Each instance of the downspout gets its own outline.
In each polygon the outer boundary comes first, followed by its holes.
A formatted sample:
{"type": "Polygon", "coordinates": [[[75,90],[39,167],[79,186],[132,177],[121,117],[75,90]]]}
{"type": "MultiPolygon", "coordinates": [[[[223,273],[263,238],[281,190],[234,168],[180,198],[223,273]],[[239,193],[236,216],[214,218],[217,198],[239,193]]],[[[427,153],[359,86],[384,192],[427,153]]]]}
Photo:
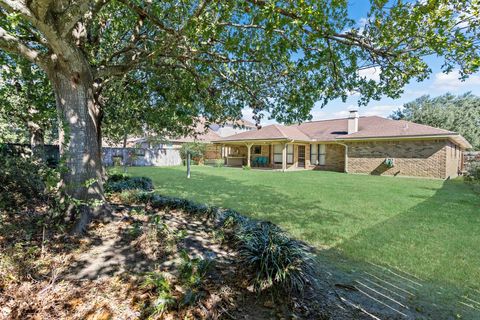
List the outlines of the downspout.
{"type": "Polygon", "coordinates": [[[335,143],[341,145],[345,147],[345,156],[344,163],[345,161],[344,168],[344,172],[347,173],[348,173],[348,145],[343,143],[337,142],[335,143]]]}

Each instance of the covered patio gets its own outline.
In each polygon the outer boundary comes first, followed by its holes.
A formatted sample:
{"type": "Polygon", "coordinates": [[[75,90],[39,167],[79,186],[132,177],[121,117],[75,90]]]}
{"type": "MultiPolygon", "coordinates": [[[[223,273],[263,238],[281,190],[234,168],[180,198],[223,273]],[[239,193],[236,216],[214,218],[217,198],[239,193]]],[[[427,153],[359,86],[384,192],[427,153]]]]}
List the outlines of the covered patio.
{"type": "Polygon", "coordinates": [[[273,124],[262,128],[258,130],[244,132],[215,141],[213,143],[221,146],[221,155],[226,166],[235,167],[240,167],[245,166],[253,168],[273,169],[283,171],[300,170],[309,169],[339,171],[345,171],[346,155],[346,148],[343,144],[333,141],[317,141],[313,140],[295,126],[284,126],[273,124]]]}
{"type": "Polygon", "coordinates": [[[265,169],[291,170],[296,169],[305,169],[307,166],[306,151],[308,148],[308,144],[284,139],[284,140],[245,141],[221,143],[222,157],[225,161],[225,165],[235,167],[247,166],[252,168],[265,169]]]}

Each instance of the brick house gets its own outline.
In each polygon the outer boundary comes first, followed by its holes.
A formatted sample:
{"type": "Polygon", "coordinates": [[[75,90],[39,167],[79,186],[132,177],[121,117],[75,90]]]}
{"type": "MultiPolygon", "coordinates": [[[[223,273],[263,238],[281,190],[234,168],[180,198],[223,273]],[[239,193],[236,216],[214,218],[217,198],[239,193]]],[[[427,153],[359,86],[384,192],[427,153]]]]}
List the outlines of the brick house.
{"type": "Polygon", "coordinates": [[[307,122],[297,125],[286,126],[275,124],[267,126],[255,131],[249,131],[212,141],[216,144],[222,146],[222,155],[229,166],[260,166],[285,170],[308,169],[382,175],[431,177],[443,179],[456,177],[463,169],[463,152],[472,147],[462,136],[454,132],[401,120],[393,120],[375,116],[359,117],[357,111],[351,111],[349,118],[307,122]]]}

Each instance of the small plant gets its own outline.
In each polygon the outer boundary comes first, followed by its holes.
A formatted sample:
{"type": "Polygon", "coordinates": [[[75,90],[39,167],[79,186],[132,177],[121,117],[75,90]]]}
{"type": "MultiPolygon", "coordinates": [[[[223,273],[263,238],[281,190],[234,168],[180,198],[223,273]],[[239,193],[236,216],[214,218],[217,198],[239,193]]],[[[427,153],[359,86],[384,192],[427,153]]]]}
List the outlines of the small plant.
{"type": "Polygon", "coordinates": [[[152,306],[151,316],[159,315],[163,314],[168,309],[176,304],[176,300],[172,294],[172,290],[170,282],[161,274],[154,272],[149,272],[146,276],[141,286],[141,288],[149,290],[154,292],[156,296],[152,306]]]}
{"type": "Polygon", "coordinates": [[[267,289],[280,289],[287,293],[294,292],[301,292],[305,285],[313,280],[314,276],[314,270],[311,261],[310,255],[304,246],[298,242],[291,239],[280,229],[276,226],[270,223],[258,223],[255,227],[249,226],[236,234],[239,244],[240,256],[243,264],[254,272],[254,276],[253,283],[256,290],[261,291],[267,289]]]}
{"type": "Polygon", "coordinates": [[[196,287],[200,285],[205,276],[212,266],[213,262],[209,259],[197,258],[190,258],[188,254],[185,250],[181,250],[180,254],[182,261],[180,268],[180,279],[183,284],[189,287],[196,287]]]}
{"type": "Polygon", "coordinates": [[[199,289],[206,275],[213,265],[213,261],[209,259],[197,258],[190,258],[185,250],[183,250],[179,253],[182,259],[182,263],[180,267],[180,283],[186,288],[186,292],[183,296],[181,303],[183,305],[190,305],[196,302],[201,296],[201,294],[198,289],[199,289]]]}
{"type": "Polygon", "coordinates": [[[225,232],[222,230],[213,230],[212,232],[212,236],[213,240],[221,244],[225,242],[226,237],[225,236],[225,232]]]}
{"type": "Polygon", "coordinates": [[[118,193],[118,197],[120,201],[124,204],[132,204],[137,202],[138,198],[138,190],[125,190],[118,193]]]}
{"type": "Polygon", "coordinates": [[[130,228],[128,230],[128,234],[131,238],[135,239],[139,237],[142,233],[142,226],[141,222],[137,221],[134,221],[130,228]]]}
{"type": "Polygon", "coordinates": [[[214,162],[214,166],[218,168],[226,166],[225,165],[224,159],[215,159],[214,162]]]}

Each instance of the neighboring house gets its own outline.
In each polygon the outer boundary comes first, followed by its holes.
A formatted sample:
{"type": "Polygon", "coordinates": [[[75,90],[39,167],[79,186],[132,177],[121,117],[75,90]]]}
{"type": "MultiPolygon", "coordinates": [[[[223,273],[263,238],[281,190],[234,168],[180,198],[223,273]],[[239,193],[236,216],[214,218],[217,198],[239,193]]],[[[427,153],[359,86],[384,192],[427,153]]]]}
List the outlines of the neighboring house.
{"type": "Polygon", "coordinates": [[[454,132],[401,120],[392,120],[376,116],[359,117],[357,111],[351,111],[349,118],[307,122],[297,125],[284,126],[277,124],[266,126],[256,131],[249,131],[218,139],[214,143],[230,150],[224,157],[227,165],[256,165],[289,170],[298,168],[382,175],[420,176],[444,179],[457,176],[463,169],[463,151],[472,147],[462,136],[454,132]]]}
{"type": "Polygon", "coordinates": [[[119,145],[113,145],[104,142],[104,146],[109,148],[103,148],[103,161],[108,167],[117,164],[123,164],[139,166],[171,166],[183,164],[180,155],[180,150],[183,143],[198,142],[207,143],[205,158],[205,163],[213,163],[217,160],[222,158],[225,153],[221,146],[212,144],[212,142],[227,136],[257,129],[254,124],[246,120],[238,120],[234,122],[228,122],[223,125],[213,124],[206,127],[205,122],[202,120],[197,123],[195,130],[196,134],[184,137],[160,139],[153,137],[139,137],[126,139],[126,149],[119,145]]]}

